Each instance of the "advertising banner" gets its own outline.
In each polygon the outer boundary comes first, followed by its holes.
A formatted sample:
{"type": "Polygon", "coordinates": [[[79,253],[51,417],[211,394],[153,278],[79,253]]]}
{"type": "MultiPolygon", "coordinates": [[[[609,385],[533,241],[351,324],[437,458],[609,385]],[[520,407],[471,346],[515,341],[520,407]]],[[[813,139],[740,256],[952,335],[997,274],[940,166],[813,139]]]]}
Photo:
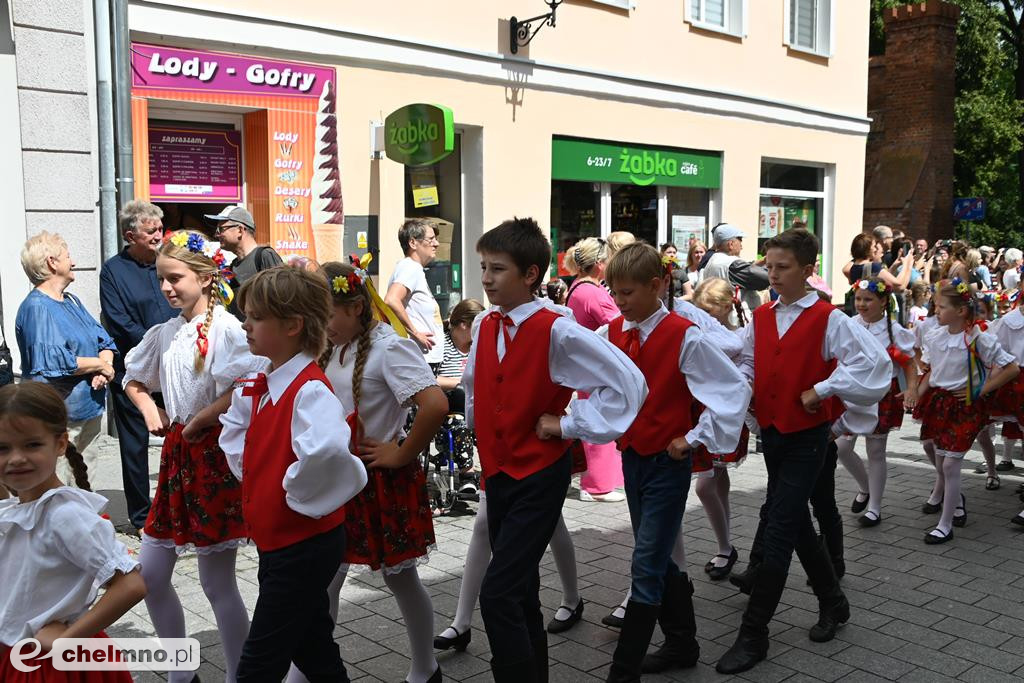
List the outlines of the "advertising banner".
{"type": "Polygon", "coordinates": [[[596,181],[629,184],[641,186],[655,185],[706,188],[718,188],[721,184],[721,155],[716,152],[706,152],[555,137],[552,141],[552,180],[596,181]]]}
{"type": "Polygon", "coordinates": [[[207,202],[237,203],[242,201],[241,172],[242,134],[237,131],[221,131],[181,128],[149,128],[150,201],[207,202]]]}

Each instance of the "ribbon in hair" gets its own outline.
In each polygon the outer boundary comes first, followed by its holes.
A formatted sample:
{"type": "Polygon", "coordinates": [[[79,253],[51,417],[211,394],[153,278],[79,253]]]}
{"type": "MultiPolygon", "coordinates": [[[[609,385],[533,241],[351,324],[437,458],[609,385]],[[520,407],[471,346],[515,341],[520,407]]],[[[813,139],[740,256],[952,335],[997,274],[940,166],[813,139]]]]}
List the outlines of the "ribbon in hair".
{"type": "Polygon", "coordinates": [[[372,254],[366,253],[361,258],[354,255],[349,256],[353,265],[365,284],[370,297],[372,311],[375,319],[389,324],[399,336],[409,338],[408,331],[391,308],[382,299],[377,292],[371,280],[366,274],[366,269],[372,260],[372,254]]]}

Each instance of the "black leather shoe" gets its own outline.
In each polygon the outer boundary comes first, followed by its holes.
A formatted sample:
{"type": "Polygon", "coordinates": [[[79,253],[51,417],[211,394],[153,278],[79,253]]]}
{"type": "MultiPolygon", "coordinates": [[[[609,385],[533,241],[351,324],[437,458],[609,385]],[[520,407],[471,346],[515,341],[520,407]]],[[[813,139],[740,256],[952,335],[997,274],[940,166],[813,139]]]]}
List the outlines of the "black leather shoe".
{"type": "Polygon", "coordinates": [[[614,611],[621,608],[617,606],[613,611],[601,619],[602,624],[613,628],[617,628],[621,629],[624,619],[615,614],[614,611]]]}
{"type": "Polygon", "coordinates": [[[958,516],[955,513],[952,521],[953,526],[958,528],[966,526],[967,521],[967,513],[965,496],[961,493],[961,504],[955,510],[963,510],[963,514],[958,516]]]}
{"type": "Polygon", "coordinates": [[[743,572],[737,573],[732,573],[729,578],[730,583],[738,588],[740,592],[746,595],[750,595],[755,580],[757,575],[758,567],[756,564],[750,563],[743,572]]]}
{"type": "Polygon", "coordinates": [[[1011,523],[1020,526],[1024,526],[1024,516],[1019,514],[1012,518],[1011,523]]]}
{"type": "MultiPolygon", "coordinates": [[[[426,682],[427,683],[442,683],[442,677],[440,664],[434,672],[426,682]]],[[[407,679],[404,683],[409,683],[407,679]]]]}
{"type": "Polygon", "coordinates": [[[876,515],[873,513],[866,513],[858,518],[859,525],[863,527],[873,527],[879,525],[881,521],[880,515],[876,515]]]}
{"type": "Polygon", "coordinates": [[[453,638],[451,638],[440,635],[435,636],[433,643],[434,649],[445,651],[451,649],[458,651],[465,651],[471,641],[471,629],[468,629],[464,632],[460,633],[453,627],[449,627],[458,634],[453,638]]]}
{"type": "Polygon", "coordinates": [[[819,621],[809,630],[809,639],[814,642],[827,642],[833,639],[839,626],[847,622],[850,617],[850,605],[844,595],[836,604],[826,609],[822,609],[819,614],[819,621]]]}
{"type": "Polygon", "coordinates": [[[728,556],[719,554],[714,557],[727,559],[727,564],[720,567],[712,565],[712,568],[707,572],[710,579],[714,581],[719,581],[728,577],[738,559],[738,552],[734,546],[728,556]]]}
{"type": "Polygon", "coordinates": [[[870,499],[870,496],[868,496],[862,501],[858,501],[856,495],[853,502],[851,505],[851,512],[858,514],[864,511],[870,499]]]}
{"type": "Polygon", "coordinates": [[[746,671],[752,668],[758,663],[766,658],[769,644],[768,634],[754,634],[741,627],[738,637],[732,646],[719,660],[716,665],[716,672],[724,674],[735,674],[746,671]]]}
{"type": "Polygon", "coordinates": [[[921,511],[926,514],[935,514],[940,512],[942,508],[942,500],[935,504],[931,503],[927,501],[921,506],[921,511]]]}
{"type": "MultiPolygon", "coordinates": [[[[555,616],[548,623],[546,629],[548,633],[556,634],[567,631],[573,627],[581,619],[584,607],[584,601],[581,597],[577,606],[571,610],[570,616],[564,620],[557,619],[557,610],[555,616]]],[[[562,608],[571,609],[563,605],[562,608]]]]}
{"type": "Polygon", "coordinates": [[[943,544],[953,539],[953,533],[952,528],[948,533],[941,535],[942,531],[936,528],[924,536],[924,543],[931,545],[943,544]]]}

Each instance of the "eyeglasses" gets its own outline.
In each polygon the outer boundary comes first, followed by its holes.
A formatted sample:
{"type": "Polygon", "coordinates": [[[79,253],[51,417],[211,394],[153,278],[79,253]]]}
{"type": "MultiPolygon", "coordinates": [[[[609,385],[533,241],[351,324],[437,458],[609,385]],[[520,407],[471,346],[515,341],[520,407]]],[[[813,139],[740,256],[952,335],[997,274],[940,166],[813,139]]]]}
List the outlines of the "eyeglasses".
{"type": "Polygon", "coordinates": [[[214,235],[218,235],[222,234],[226,231],[235,228],[242,228],[241,224],[222,224],[218,226],[214,232],[214,235]]]}

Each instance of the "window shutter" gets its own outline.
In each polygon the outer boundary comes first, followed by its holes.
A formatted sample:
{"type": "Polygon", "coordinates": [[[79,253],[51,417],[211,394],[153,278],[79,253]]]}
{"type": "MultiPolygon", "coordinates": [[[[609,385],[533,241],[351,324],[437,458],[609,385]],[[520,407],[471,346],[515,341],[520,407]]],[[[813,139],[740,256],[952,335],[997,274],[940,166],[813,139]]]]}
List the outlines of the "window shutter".
{"type": "Polygon", "coordinates": [[[725,0],[705,0],[704,4],[705,14],[703,20],[707,23],[725,27],[726,23],[725,18],[725,0]]]}
{"type": "Polygon", "coordinates": [[[791,42],[795,45],[813,50],[816,46],[817,22],[817,0],[790,0],[790,24],[791,42]]]}

